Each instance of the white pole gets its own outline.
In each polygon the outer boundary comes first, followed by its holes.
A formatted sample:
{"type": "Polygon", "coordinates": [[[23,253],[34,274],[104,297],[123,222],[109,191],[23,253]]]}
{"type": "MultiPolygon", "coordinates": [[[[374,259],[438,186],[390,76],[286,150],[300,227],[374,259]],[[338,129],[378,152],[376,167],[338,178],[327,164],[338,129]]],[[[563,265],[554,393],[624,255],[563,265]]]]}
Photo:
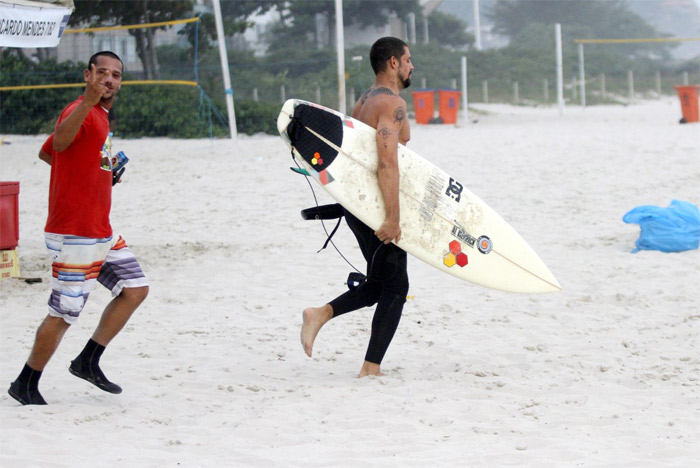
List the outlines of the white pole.
{"type": "Polygon", "coordinates": [[[424,34],[423,43],[425,44],[429,44],[429,30],[428,19],[427,17],[423,17],[423,30],[424,34]]]}
{"type": "Polygon", "coordinates": [[[231,139],[237,139],[237,131],[232,88],[231,83],[223,26],[220,4],[220,0],[212,0],[213,4],[217,34],[217,39],[225,90],[225,94],[228,116],[230,133],[231,139]]]}
{"type": "Polygon", "coordinates": [[[581,98],[580,102],[582,107],[586,108],[586,99],[585,92],[586,94],[585,78],[584,59],[584,55],[583,44],[579,42],[578,46],[579,64],[579,74],[580,88],[581,98]]]}
{"type": "Polygon", "coordinates": [[[655,73],[655,81],[657,97],[660,98],[661,96],[661,78],[660,73],[661,72],[657,71],[655,73]]]}
{"type": "Polygon", "coordinates": [[[474,25],[475,37],[475,46],[476,50],[482,50],[481,35],[480,19],[479,6],[479,0],[473,0],[474,25]]]}
{"type": "Polygon", "coordinates": [[[561,30],[561,24],[557,23],[555,26],[556,46],[557,79],[557,98],[559,109],[559,114],[562,115],[564,114],[564,110],[563,81],[562,49],[561,30]]]}
{"type": "Polygon", "coordinates": [[[464,120],[465,124],[468,123],[468,105],[467,82],[467,57],[465,56],[461,57],[462,84],[462,96],[463,110],[464,120]]]}
{"type": "Polygon", "coordinates": [[[342,0],[335,0],[336,26],[337,59],[338,83],[338,98],[339,112],[345,114],[346,112],[345,75],[344,56],[344,37],[343,14],[343,9],[342,0]]]}
{"type": "Polygon", "coordinates": [[[634,99],[634,74],[632,70],[628,70],[627,77],[628,75],[628,96],[630,100],[634,99]]]}
{"type": "Polygon", "coordinates": [[[408,14],[409,32],[409,39],[410,43],[415,44],[416,42],[416,31],[415,14],[411,12],[411,13],[408,14]]]}

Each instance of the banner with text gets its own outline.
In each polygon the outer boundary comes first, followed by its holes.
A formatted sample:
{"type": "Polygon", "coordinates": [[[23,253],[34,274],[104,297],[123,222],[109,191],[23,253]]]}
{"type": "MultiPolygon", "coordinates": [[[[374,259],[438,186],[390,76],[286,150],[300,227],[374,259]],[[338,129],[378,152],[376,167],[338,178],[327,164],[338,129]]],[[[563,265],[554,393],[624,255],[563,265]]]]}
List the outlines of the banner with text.
{"type": "Polygon", "coordinates": [[[57,46],[70,17],[72,10],[65,8],[36,8],[0,2],[0,47],[36,48],[57,46]]]}

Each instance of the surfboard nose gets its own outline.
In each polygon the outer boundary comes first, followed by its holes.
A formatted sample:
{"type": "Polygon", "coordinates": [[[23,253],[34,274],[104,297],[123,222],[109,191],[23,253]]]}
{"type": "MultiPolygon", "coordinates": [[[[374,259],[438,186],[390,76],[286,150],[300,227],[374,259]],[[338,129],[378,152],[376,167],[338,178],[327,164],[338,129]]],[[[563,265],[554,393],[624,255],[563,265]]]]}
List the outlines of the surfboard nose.
{"type": "Polygon", "coordinates": [[[532,285],[531,287],[534,293],[549,293],[558,292],[563,289],[561,285],[551,271],[547,267],[542,260],[538,258],[540,262],[539,266],[530,271],[531,275],[537,280],[537,285],[532,285]]]}
{"type": "Polygon", "coordinates": [[[543,283],[545,283],[544,290],[541,292],[545,293],[558,292],[562,290],[563,288],[561,285],[551,272],[547,269],[548,275],[545,275],[542,279],[543,283]]]}

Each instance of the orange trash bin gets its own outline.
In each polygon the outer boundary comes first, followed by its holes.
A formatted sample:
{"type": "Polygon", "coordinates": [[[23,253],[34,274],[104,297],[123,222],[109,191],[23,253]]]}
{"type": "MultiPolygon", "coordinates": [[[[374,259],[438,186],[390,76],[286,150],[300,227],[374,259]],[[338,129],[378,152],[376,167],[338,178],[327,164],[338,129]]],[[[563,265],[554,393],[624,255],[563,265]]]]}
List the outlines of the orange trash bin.
{"type": "Polygon", "coordinates": [[[692,122],[700,122],[698,107],[699,97],[698,90],[700,90],[700,85],[690,85],[688,86],[674,86],[678,93],[681,104],[682,116],[681,123],[692,122]]]}
{"type": "Polygon", "coordinates": [[[459,105],[462,91],[450,89],[443,89],[438,90],[439,110],[439,115],[445,124],[456,124],[459,110],[459,105]]]}
{"type": "Polygon", "coordinates": [[[434,115],[434,89],[420,89],[412,92],[416,123],[419,124],[428,124],[434,115]]]}

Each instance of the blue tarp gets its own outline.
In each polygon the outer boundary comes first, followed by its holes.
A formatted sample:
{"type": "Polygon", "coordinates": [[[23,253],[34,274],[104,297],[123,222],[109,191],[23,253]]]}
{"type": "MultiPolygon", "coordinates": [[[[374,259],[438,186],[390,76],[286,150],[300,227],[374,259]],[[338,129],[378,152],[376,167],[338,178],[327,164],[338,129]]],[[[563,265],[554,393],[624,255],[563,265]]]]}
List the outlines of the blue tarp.
{"type": "Polygon", "coordinates": [[[624,223],[635,223],[640,225],[641,231],[640,236],[636,242],[636,247],[632,253],[642,250],[657,250],[665,252],[676,252],[697,249],[700,245],[700,211],[697,206],[685,201],[673,200],[667,208],[649,205],[639,206],[626,213],[623,217],[624,223]]]}

